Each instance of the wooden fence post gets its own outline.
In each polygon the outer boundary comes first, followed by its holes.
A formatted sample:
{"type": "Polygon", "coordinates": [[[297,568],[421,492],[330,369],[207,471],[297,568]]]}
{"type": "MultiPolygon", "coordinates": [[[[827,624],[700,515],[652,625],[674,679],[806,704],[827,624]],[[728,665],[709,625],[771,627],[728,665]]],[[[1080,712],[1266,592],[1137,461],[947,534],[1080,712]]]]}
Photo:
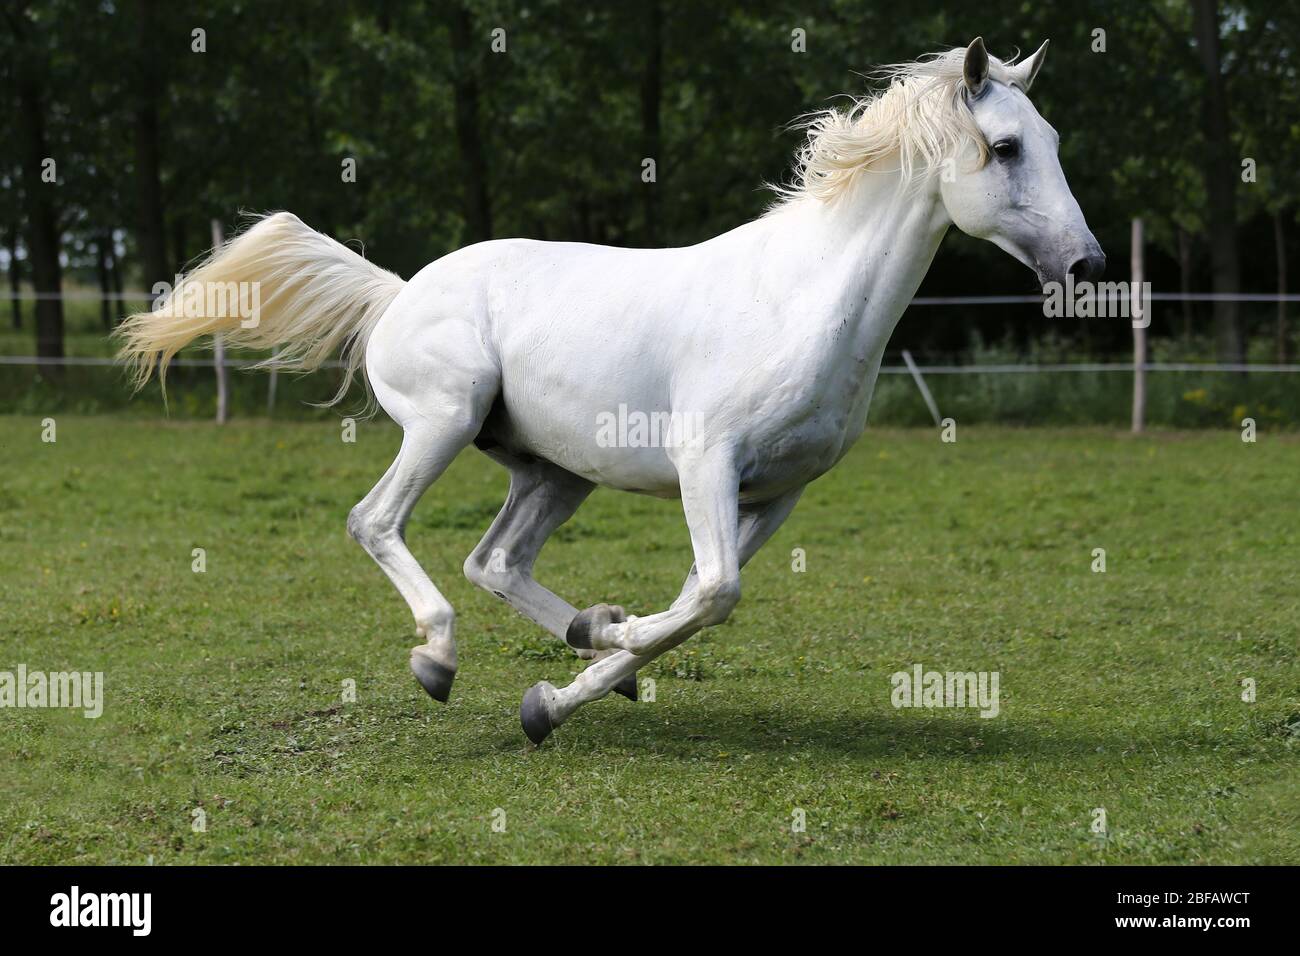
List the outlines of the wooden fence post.
{"type": "MultiPolygon", "coordinates": [[[[228,371],[225,361],[225,350],[221,333],[215,333],[213,358],[216,375],[217,393],[217,401],[216,420],[217,424],[225,424],[228,418],[228,371]]],[[[223,243],[223,233],[220,221],[214,218],[211,222],[212,243],[214,251],[219,250],[223,243]]]]}
{"type": "Polygon", "coordinates": [[[936,426],[942,427],[943,423],[936,403],[909,350],[903,349],[902,356],[909,371],[922,395],[923,399],[933,418],[936,426]]]}
{"type": "MultiPolygon", "coordinates": [[[[267,411],[268,417],[273,417],[276,401],[277,390],[278,370],[273,366],[269,372],[267,403],[267,411]]],[[[278,353],[279,349],[277,345],[272,351],[273,359],[278,353]]]]}
{"type": "Polygon", "coordinates": [[[1134,379],[1131,429],[1133,433],[1138,434],[1144,431],[1147,392],[1146,387],[1147,346],[1146,329],[1151,317],[1143,312],[1150,307],[1150,303],[1145,301],[1143,296],[1144,268],[1143,252],[1144,236],[1143,221],[1139,216],[1132,219],[1131,236],[1131,260],[1130,315],[1132,322],[1134,349],[1133,357],[1134,379]]]}

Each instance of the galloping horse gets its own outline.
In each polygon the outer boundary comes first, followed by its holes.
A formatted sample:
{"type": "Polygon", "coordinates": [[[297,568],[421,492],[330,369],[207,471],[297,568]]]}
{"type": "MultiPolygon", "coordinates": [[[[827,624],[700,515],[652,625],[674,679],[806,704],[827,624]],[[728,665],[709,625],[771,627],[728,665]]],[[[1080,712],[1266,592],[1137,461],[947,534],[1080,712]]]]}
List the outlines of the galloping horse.
{"type": "Polygon", "coordinates": [[[509,497],[464,567],[465,574],[593,661],[568,687],[538,683],[524,694],[520,720],[529,739],[538,744],[580,706],[618,690],[635,697],[635,671],[700,630],[725,620],[740,599],[740,570],[791,513],[804,487],[839,461],[862,432],[886,343],[925,274],[949,225],[994,243],[1036,271],[1040,282],[1096,278],[1105,260],[1059,167],[1057,134],[1027,98],[1048,44],[1019,64],[992,58],[979,37],[968,46],[887,68],[888,85],[844,111],[827,110],[809,119],[793,182],[764,216],[696,246],[636,250],[515,238],[473,244],[432,263],[406,282],[283,212],[263,218],[188,275],[186,284],[257,283],[262,307],[254,324],[233,315],[191,315],[167,299],[122,324],[123,354],[140,386],[196,336],[220,332],[234,345],[280,350],[262,366],[310,371],[339,348],[347,371],[338,399],[362,367],[376,400],[405,433],[397,459],[347,519],[349,532],[383,569],[411,608],[421,643],[411,651],[411,670],[431,697],[446,701],[457,667],[453,609],[407,549],[403,530],[419,497],[471,442],[510,471],[509,497]],[[531,577],[539,549],[597,485],[681,500],[695,558],[678,598],[665,610],[637,617],[604,603],[579,611],[531,577]],[[686,441],[610,442],[598,422],[624,407],[656,420],[693,422],[686,441]]]}

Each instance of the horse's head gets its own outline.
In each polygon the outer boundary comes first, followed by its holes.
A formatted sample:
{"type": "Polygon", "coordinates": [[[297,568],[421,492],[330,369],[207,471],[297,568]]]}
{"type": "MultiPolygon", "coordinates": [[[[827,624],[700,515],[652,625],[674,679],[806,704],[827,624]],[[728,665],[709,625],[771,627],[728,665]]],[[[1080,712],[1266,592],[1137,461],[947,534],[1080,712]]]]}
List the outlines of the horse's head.
{"type": "Polygon", "coordinates": [[[1096,280],[1104,270],[1105,257],[1067,183],[1058,158],[1059,137],[1025,95],[1043,62],[1047,42],[1029,59],[999,70],[1000,80],[990,76],[989,58],[981,38],[976,38],[965,51],[962,92],[983,138],[987,155],[981,163],[981,145],[969,142],[941,180],[941,197],[953,224],[971,236],[989,240],[1035,271],[1041,283],[1064,280],[1067,272],[1080,280],[1096,280]]]}

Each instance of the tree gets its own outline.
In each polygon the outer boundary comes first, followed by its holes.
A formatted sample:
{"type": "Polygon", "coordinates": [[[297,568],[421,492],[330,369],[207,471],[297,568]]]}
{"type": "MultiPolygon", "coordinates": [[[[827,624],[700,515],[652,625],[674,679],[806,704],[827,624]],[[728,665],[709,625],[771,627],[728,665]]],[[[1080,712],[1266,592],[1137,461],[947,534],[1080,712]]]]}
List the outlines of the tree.
{"type": "Polygon", "coordinates": [[[135,54],[131,59],[132,97],[133,158],[136,208],[136,241],[141,253],[145,282],[150,287],[159,282],[171,282],[174,274],[169,267],[166,245],[161,177],[161,153],[158,102],[163,93],[164,78],[160,68],[163,52],[155,42],[153,32],[157,28],[159,11],[155,0],[135,0],[133,7],[135,54]]]}
{"type": "Polygon", "coordinates": [[[22,174],[22,188],[28,225],[27,245],[34,288],[38,296],[35,311],[37,356],[60,359],[64,353],[64,320],[62,302],[62,269],[60,261],[60,238],[55,201],[57,162],[49,153],[46,132],[50,65],[50,54],[45,33],[49,24],[27,7],[6,8],[6,21],[12,37],[18,113],[17,127],[22,174]]]}
{"type": "MultiPolygon", "coordinates": [[[[1237,202],[1236,191],[1240,170],[1233,154],[1226,85],[1220,49],[1220,19],[1216,0],[1192,0],[1194,32],[1203,78],[1201,109],[1201,129],[1204,141],[1204,172],[1206,188],[1212,282],[1214,291],[1223,295],[1240,293],[1241,288],[1237,233],[1237,202]]],[[[1220,299],[1214,303],[1215,328],[1220,360],[1239,364],[1245,361],[1245,347],[1236,302],[1220,299]]]]}
{"type": "MultiPolygon", "coordinates": [[[[645,5],[645,60],[642,72],[640,97],[643,150],[644,156],[650,158],[658,165],[662,161],[660,132],[661,118],[663,40],[662,9],[660,0],[649,0],[645,5]]],[[[660,192],[657,169],[655,182],[646,184],[643,194],[644,221],[643,226],[644,241],[647,246],[657,245],[659,240],[659,220],[660,192]]]]}
{"type": "Polygon", "coordinates": [[[479,87],[478,70],[488,38],[486,34],[479,35],[469,12],[457,1],[448,8],[448,21],[452,49],[455,119],[467,230],[466,241],[470,243],[485,240],[492,237],[492,215],[488,184],[488,165],[480,128],[479,87]]]}

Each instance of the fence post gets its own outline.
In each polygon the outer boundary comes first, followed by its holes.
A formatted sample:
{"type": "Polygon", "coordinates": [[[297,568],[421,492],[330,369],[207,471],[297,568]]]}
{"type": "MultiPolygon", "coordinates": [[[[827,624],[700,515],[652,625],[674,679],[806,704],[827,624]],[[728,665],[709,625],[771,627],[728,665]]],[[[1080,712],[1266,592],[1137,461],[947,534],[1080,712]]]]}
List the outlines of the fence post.
{"type": "Polygon", "coordinates": [[[1132,220],[1131,233],[1131,258],[1130,317],[1141,321],[1132,323],[1134,350],[1133,356],[1134,378],[1131,430],[1135,434],[1142,433],[1145,425],[1147,348],[1146,331],[1151,316],[1142,314],[1142,308],[1150,308],[1150,304],[1143,301],[1142,290],[1144,279],[1144,261],[1143,256],[1144,234],[1142,218],[1136,217],[1132,220]]]}
{"type": "Polygon", "coordinates": [[[909,351],[905,349],[902,352],[902,356],[908,369],[919,389],[936,425],[941,427],[943,423],[936,403],[909,351]]]}
{"type": "MultiPolygon", "coordinates": [[[[267,411],[268,417],[273,417],[276,400],[278,371],[273,365],[269,373],[267,404],[267,411]]],[[[272,359],[278,355],[279,350],[278,346],[272,349],[272,359]]]]}
{"type": "MultiPolygon", "coordinates": [[[[217,401],[216,420],[217,424],[225,424],[228,417],[228,371],[225,361],[225,352],[222,334],[214,333],[214,345],[213,358],[216,376],[217,392],[217,401]]],[[[215,253],[223,245],[223,234],[221,222],[214,218],[211,223],[212,244],[215,253]]]]}

